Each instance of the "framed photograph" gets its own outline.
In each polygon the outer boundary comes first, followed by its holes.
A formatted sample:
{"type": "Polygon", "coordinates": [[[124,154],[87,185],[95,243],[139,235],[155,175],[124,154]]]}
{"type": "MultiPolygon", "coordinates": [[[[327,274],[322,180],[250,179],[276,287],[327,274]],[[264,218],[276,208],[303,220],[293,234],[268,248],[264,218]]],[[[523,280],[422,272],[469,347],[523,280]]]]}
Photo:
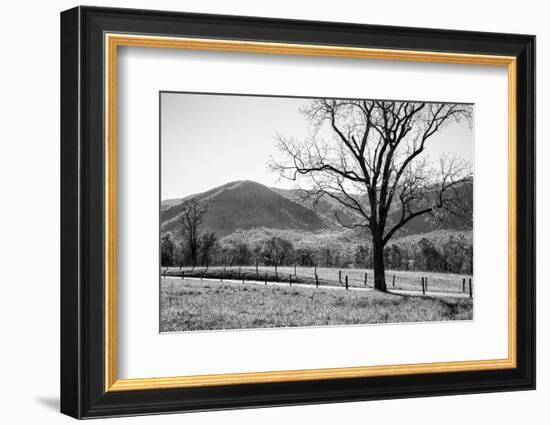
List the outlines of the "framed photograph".
{"type": "Polygon", "coordinates": [[[119,9],[79,7],[61,13],[61,191],[62,195],[61,368],[61,412],[82,418],[532,389],[535,385],[535,36],[119,9]]]}

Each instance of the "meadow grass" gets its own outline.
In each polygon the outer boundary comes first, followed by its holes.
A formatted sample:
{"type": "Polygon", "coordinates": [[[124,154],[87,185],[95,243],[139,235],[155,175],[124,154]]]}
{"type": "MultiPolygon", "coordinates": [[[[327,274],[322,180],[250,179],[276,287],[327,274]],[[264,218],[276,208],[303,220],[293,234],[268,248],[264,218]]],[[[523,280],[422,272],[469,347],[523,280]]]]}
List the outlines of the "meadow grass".
{"type": "Polygon", "coordinates": [[[361,292],[353,291],[338,291],[333,289],[271,286],[263,286],[257,284],[188,279],[170,279],[161,279],[161,332],[202,330],[344,325],[359,324],[468,320],[472,319],[472,300],[455,298],[437,298],[389,294],[376,291],[361,292]]]}

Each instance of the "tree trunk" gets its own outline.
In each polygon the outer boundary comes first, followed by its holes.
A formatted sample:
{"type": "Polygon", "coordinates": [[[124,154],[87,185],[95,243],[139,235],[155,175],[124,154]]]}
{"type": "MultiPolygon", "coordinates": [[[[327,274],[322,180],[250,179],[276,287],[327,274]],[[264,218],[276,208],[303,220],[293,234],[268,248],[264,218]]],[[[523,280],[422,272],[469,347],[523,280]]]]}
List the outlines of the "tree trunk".
{"type": "Polygon", "coordinates": [[[375,238],[373,240],[373,257],[374,279],[374,288],[387,293],[387,289],[385,279],[384,254],[384,247],[381,238],[375,238]]]}
{"type": "Polygon", "coordinates": [[[193,243],[191,247],[190,247],[192,263],[192,270],[194,270],[196,268],[198,260],[197,249],[195,245],[193,243]]]}

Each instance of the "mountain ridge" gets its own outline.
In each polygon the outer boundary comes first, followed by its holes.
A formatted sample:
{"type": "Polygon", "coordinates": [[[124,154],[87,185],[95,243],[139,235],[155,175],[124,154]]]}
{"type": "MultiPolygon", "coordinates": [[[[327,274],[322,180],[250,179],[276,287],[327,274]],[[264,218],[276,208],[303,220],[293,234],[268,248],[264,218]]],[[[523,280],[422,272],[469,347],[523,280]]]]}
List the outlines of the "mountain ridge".
{"type": "Polygon", "coordinates": [[[268,187],[250,180],[239,180],[222,185],[200,193],[181,198],[179,203],[173,199],[161,205],[161,231],[172,231],[175,235],[182,232],[178,229],[177,218],[182,210],[184,201],[192,199],[207,203],[208,209],[203,226],[204,230],[213,231],[220,237],[226,236],[240,229],[247,230],[257,227],[265,227],[284,230],[296,230],[316,232],[335,228],[334,224],[311,209],[282,196],[268,187]]]}
{"type": "MultiPolygon", "coordinates": [[[[181,228],[177,219],[183,208],[183,203],[187,200],[195,199],[200,202],[207,202],[208,209],[203,226],[203,231],[211,231],[221,238],[240,230],[245,231],[256,228],[271,228],[281,230],[293,230],[312,233],[342,231],[346,230],[345,225],[349,225],[363,218],[356,212],[345,208],[337,200],[325,195],[315,202],[305,196],[307,192],[302,189],[284,189],[269,187],[251,180],[236,180],[208,190],[181,198],[168,199],[161,202],[161,232],[171,231],[177,239],[181,239],[181,228]]],[[[440,229],[465,229],[456,220],[450,219],[446,222],[439,222],[426,214],[410,221],[400,233],[402,236],[429,232],[440,229]]]]}

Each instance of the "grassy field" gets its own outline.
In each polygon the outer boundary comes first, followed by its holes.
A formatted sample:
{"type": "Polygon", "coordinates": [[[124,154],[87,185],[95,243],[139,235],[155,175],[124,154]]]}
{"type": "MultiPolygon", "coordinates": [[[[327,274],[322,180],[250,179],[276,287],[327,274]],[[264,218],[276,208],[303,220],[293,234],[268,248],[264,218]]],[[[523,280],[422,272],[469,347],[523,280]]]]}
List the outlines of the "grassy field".
{"type": "Polygon", "coordinates": [[[339,325],[430,321],[472,320],[472,300],[455,298],[437,298],[388,294],[375,291],[340,291],[328,288],[313,288],[270,286],[247,283],[224,282],[209,280],[168,278],[161,280],[161,320],[161,332],[203,330],[339,325]]]}
{"type": "MultiPolygon", "coordinates": [[[[462,292],[462,283],[464,278],[466,283],[465,288],[468,292],[468,282],[471,276],[465,275],[412,271],[386,271],[386,282],[388,289],[398,289],[422,291],[421,278],[427,276],[428,284],[427,291],[457,293],[462,292]],[[393,278],[395,274],[395,286],[393,286],[393,278]]],[[[227,267],[224,271],[224,267],[211,267],[206,270],[203,266],[195,269],[184,267],[181,271],[177,268],[167,268],[167,275],[179,275],[184,272],[185,276],[206,277],[217,279],[228,279],[263,280],[267,277],[267,281],[276,281],[277,277],[273,267],[258,266],[258,275],[256,275],[256,267],[249,266],[245,267],[227,267]]],[[[372,270],[367,269],[327,268],[317,268],[317,274],[320,285],[339,286],[344,284],[347,275],[349,287],[365,287],[365,273],[367,277],[367,287],[373,287],[374,274],[372,270]],[[341,270],[342,283],[339,282],[339,274],[341,270]]],[[[294,267],[278,267],[278,280],[288,282],[291,278],[293,282],[315,285],[315,267],[297,267],[294,275],[294,267]]]]}

